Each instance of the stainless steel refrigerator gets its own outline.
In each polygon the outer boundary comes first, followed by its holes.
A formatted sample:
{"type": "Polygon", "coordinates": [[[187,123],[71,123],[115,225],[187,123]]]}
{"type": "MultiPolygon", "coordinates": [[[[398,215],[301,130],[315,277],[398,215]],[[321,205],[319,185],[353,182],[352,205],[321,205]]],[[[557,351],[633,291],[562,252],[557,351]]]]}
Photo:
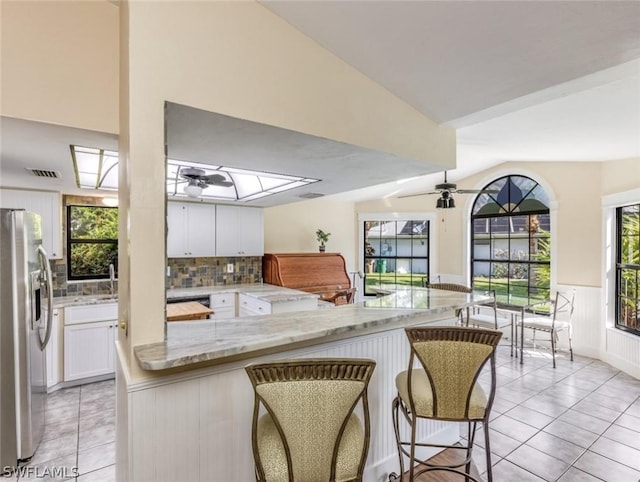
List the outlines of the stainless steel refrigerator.
{"type": "Polygon", "coordinates": [[[34,454],[44,432],[46,402],[46,362],[44,350],[51,333],[52,307],[51,271],[46,252],[42,247],[42,233],[40,215],[22,210],[0,209],[0,469],[9,466],[14,467],[21,461],[30,459],[34,454]]]}

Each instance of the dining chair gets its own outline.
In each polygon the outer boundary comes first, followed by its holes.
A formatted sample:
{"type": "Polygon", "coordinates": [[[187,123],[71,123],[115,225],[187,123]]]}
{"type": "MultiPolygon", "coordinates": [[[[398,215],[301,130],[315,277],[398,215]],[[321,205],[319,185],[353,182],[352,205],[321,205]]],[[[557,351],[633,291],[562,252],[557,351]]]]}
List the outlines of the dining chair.
{"type": "Polygon", "coordinates": [[[467,319],[466,326],[470,326],[478,328],[484,328],[496,330],[501,330],[506,327],[510,327],[510,339],[511,357],[514,352],[515,334],[514,311],[499,309],[497,306],[495,291],[491,290],[490,293],[492,297],[490,301],[472,306],[467,315],[467,319]]]}
{"type": "Polygon", "coordinates": [[[336,292],[330,297],[322,298],[322,300],[334,303],[335,305],[339,305],[350,304],[354,303],[357,290],[358,289],[354,287],[344,290],[340,290],[336,292]]]}
{"type": "Polygon", "coordinates": [[[397,397],[392,401],[392,416],[400,463],[400,475],[393,473],[388,476],[390,481],[401,480],[405,470],[405,457],[409,464],[409,481],[413,482],[422,473],[432,471],[446,471],[465,476],[466,480],[478,481],[471,473],[472,450],[478,421],[482,423],[484,431],[488,481],[492,482],[491,453],[489,437],[489,417],[496,389],[495,351],[502,335],[501,331],[461,327],[418,327],[405,329],[410,345],[409,368],[396,376],[397,397]],[[436,420],[463,423],[467,425],[468,433],[464,444],[444,445],[416,441],[417,427],[420,420],[436,420]],[[416,447],[429,447],[444,448],[464,452],[464,458],[461,462],[444,465],[437,464],[416,457],[416,447]],[[490,369],[490,382],[486,391],[478,382],[478,377],[488,362],[490,369]],[[400,413],[410,428],[410,440],[401,440],[400,413]]]}
{"type": "Polygon", "coordinates": [[[369,446],[370,428],[367,389],[376,361],[365,359],[345,359],[321,358],[315,359],[298,359],[246,366],[246,371],[254,389],[255,398],[252,425],[252,444],[255,463],[256,480],[261,482],[282,481],[294,482],[361,481],[369,446]],[[354,412],[359,403],[362,419],[354,412]]]}
{"type": "Polygon", "coordinates": [[[528,329],[533,331],[533,340],[535,346],[535,335],[537,331],[548,333],[550,337],[551,348],[553,361],[553,368],[556,368],[556,347],[559,333],[566,330],[568,334],[570,356],[570,360],[573,361],[572,339],[572,321],[574,309],[575,295],[575,289],[568,292],[557,291],[555,295],[552,299],[542,300],[538,302],[522,307],[520,316],[516,323],[516,334],[519,327],[520,330],[520,363],[523,364],[524,342],[524,330],[528,329]]]}
{"type": "MultiPolygon", "coordinates": [[[[436,283],[432,283],[425,286],[428,288],[442,290],[452,291],[466,293],[471,293],[472,289],[464,285],[453,283],[443,283],[440,282],[436,283]]],[[[465,325],[465,311],[461,308],[455,309],[455,315],[461,325],[465,325]]],[[[466,311],[466,319],[468,319],[470,312],[469,308],[467,306],[466,311]]]]}

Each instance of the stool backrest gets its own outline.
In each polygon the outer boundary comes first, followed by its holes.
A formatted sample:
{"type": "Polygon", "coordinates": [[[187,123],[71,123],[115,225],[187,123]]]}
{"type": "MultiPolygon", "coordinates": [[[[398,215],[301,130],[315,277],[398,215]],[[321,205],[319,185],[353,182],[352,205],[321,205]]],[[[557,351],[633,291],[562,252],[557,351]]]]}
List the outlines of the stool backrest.
{"type": "Polygon", "coordinates": [[[258,480],[268,480],[269,465],[273,461],[261,459],[257,438],[257,431],[261,405],[273,420],[286,456],[288,481],[319,481],[336,480],[336,472],[344,465],[341,460],[349,451],[360,450],[359,454],[349,453],[350,457],[360,457],[358,474],[348,474],[356,480],[361,480],[369,444],[369,414],[367,396],[367,387],[375,366],[375,361],[363,359],[302,359],[247,366],[246,370],[254,388],[255,396],[253,419],[253,448],[258,480]],[[362,423],[364,430],[362,443],[352,444],[341,448],[342,436],[359,400],[361,400],[364,419],[362,423]]]}
{"type": "Polygon", "coordinates": [[[471,288],[464,285],[457,284],[453,283],[432,283],[425,286],[428,288],[460,292],[469,293],[473,292],[471,288]]]}
{"type": "MultiPolygon", "coordinates": [[[[480,373],[486,362],[490,361],[492,374],[491,389],[486,405],[486,410],[490,410],[495,392],[495,350],[502,335],[501,331],[455,327],[418,327],[405,330],[411,346],[408,379],[408,386],[412,387],[412,375],[416,357],[425,371],[431,387],[433,405],[432,410],[433,418],[448,420],[467,420],[473,418],[483,418],[485,414],[474,414],[469,411],[474,387],[480,373]]],[[[411,389],[409,389],[409,401],[413,413],[415,407],[411,389]]]]}

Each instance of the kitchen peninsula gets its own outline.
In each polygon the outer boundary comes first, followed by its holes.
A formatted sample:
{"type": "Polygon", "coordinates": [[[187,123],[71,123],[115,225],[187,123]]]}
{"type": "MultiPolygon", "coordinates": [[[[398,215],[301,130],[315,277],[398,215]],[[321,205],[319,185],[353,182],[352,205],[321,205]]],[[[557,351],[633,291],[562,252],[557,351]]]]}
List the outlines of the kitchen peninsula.
{"type": "MultiPolygon", "coordinates": [[[[390,415],[395,375],[406,368],[409,351],[403,327],[451,318],[455,309],[487,300],[485,295],[406,287],[390,289],[391,294],[359,303],[317,310],[220,320],[193,321],[169,324],[165,342],[137,346],[134,351],[138,362],[149,374],[149,378],[129,385],[120,382],[121,393],[128,398],[130,445],[138,456],[129,458],[131,480],[210,480],[213,472],[216,480],[250,480],[254,477],[251,447],[251,416],[253,408],[253,393],[243,367],[250,363],[286,358],[313,357],[362,357],[376,360],[377,366],[369,388],[371,419],[371,442],[364,480],[379,480],[396,467],[397,455],[390,415]]],[[[459,439],[457,429],[443,422],[433,422],[424,426],[418,435],[420,439],[447,443],[459,439]]]]}

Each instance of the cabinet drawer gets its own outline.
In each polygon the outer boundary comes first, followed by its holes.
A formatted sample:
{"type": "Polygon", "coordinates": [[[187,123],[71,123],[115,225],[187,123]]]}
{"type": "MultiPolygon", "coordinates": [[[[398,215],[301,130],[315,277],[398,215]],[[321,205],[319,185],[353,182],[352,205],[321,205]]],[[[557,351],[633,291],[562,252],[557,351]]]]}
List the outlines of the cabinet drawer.
{"type": "Polygon", "coordinates": [[[213,315],[211,315],[211,319],[228,319],[236,317],[235,311],[235,307],[231,306],[225,306],[223,307],[212,308],[214,311],[213,315]]]}
{"type": "Polygon", "coordinates": [[[64,321],[65,325],[69,325],[81,323],[105,321],[112,320],[116,320],[118,316],[118,307],[117,303],[111,303],[107,304],[99,304],[83,306],[78,306],[66,307],[64,311],[64,321]]]}
{"type": "Polygon", "coordinates": [[[221,308],[228,307],[235,308],[235,301],[236,293],[224,293],[222,294],[211,294],[211,308],[221,308]]]}
{"type": "Polygon", "coordinates": [[[243,294],[239,294],[240,309],[249,311],[254,314],[271,314],[271,305],[269,302],[263,301],[243,294]]]}

